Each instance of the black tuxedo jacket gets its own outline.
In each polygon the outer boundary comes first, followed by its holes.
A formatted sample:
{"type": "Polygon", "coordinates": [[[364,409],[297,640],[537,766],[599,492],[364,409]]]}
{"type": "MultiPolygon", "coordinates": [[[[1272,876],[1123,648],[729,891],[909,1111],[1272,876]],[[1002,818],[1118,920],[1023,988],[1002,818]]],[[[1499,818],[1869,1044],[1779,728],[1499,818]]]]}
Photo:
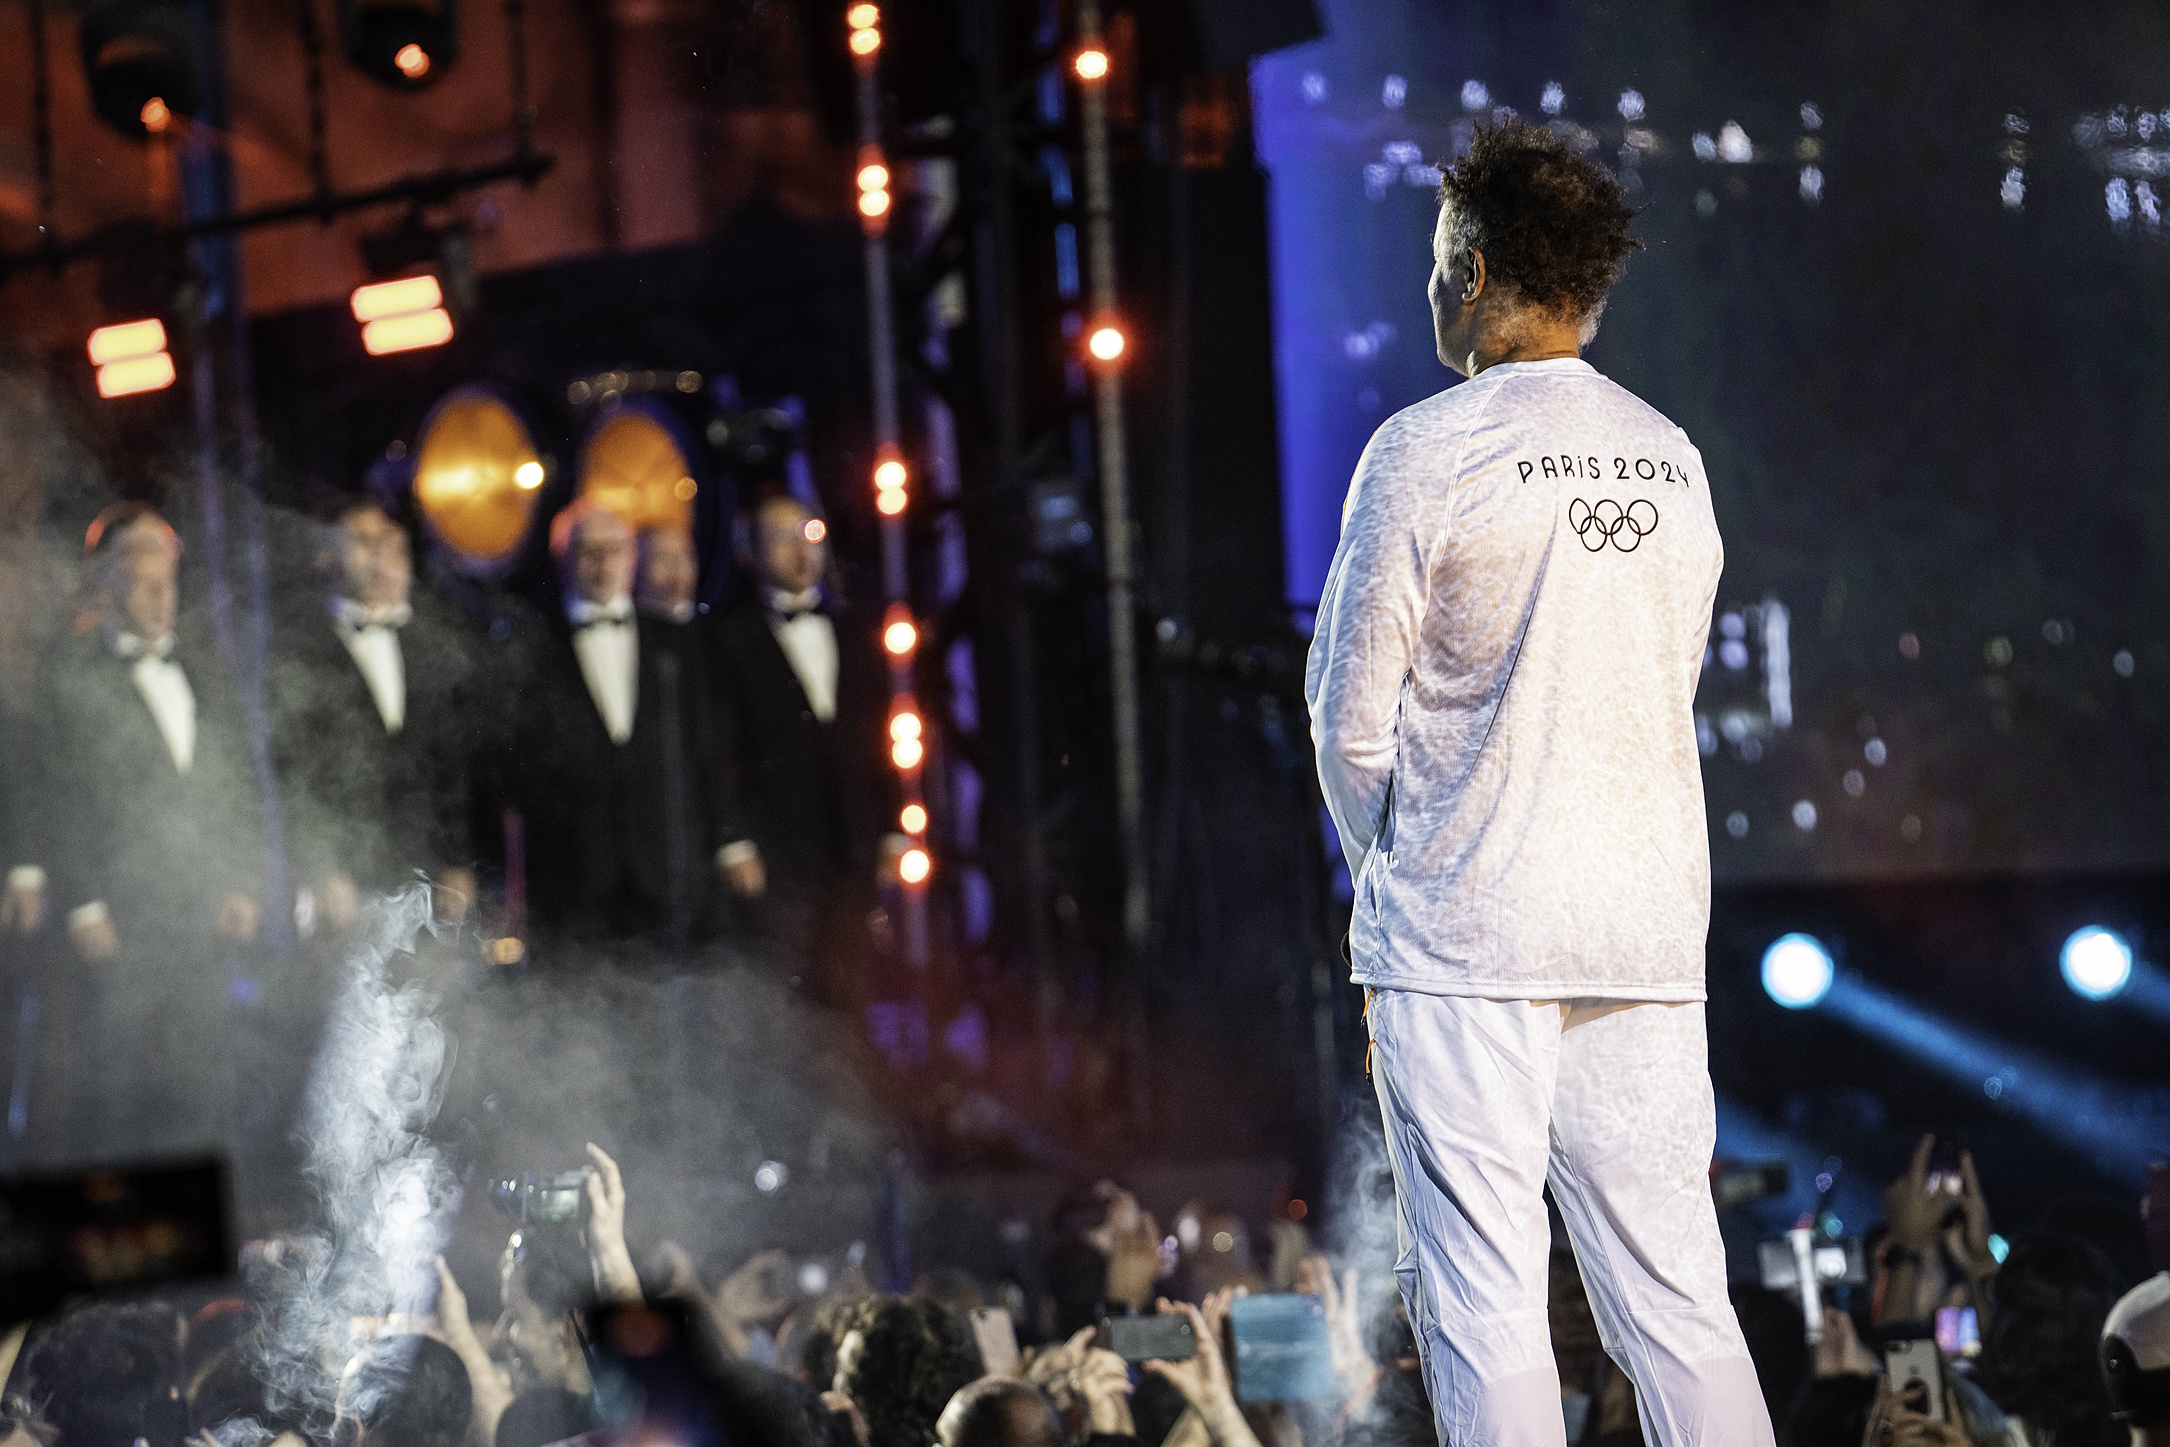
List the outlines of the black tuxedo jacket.
{"type": "Polygon", "coordinates": [[[71,637],[59,645],[47,664],[38,766],[42,784],[33,791],[37,834],[45,841],[53,902],[63,912],[97,899],[106,903],[125,947],[209,934],[220,898],[233,891],[257,897],[261,890],[260,805],[240,714],[227,674],[206,639],[183,630],[172,657],[186,672],[197,706],[197,733],[191,770],[183,775],[175,766],[149,708],[134,684],[131,660],[115,655],[99,631],[71,637]]]}
{"type": "Polygon", "coordinates": [[[364,891],[388,890],[412,879],[415,870],[431,872],[472,862],[467,771],[474,645],[450,614],[426,600],[416,599],[412,621],[398,631],[406,687],[403,726],[398,734],[387,734],[363,676],[320,601],[312,599],[287,616],[275,636],[266,692],[274,757],[296,883],[312,884],[334,869],[345,870],[364,891]]]}
{"type": "Polygon", "coordinates": [[[638,619],[638,677],[633,731],[624,745],[613,744],[590,695],[565,621],[552,618],[511,650],[507,685],[492,692],[511,716],[493,775],[493,789],[524,817],[527,898],[538,923],[584,934],[638,934],[669,924],[676,882],[680,906],[693,913],[708,886],[729,815],[718,774],[713,722],[699,678],[687,675],[685,658],[657,633],[672,626],[638,619]],[[665,707],[671,695],[679,701],[675,717],[665,707]]]}
{"type": "Polygon", "coordinates": [[[769,610],[757,599],[746,599],[717,615],[712,623],[719,683],[728,713],[735,780],[751,831],[770,869],[788,879],[872,865],[877,839],[893,822],[899,792],[889,763],[887,666],[878,644],[878,621],[846,613],[832,615],[839,655],[836,716],[826,725],[815,717],[803,688],[771,630],[769,610]]]}

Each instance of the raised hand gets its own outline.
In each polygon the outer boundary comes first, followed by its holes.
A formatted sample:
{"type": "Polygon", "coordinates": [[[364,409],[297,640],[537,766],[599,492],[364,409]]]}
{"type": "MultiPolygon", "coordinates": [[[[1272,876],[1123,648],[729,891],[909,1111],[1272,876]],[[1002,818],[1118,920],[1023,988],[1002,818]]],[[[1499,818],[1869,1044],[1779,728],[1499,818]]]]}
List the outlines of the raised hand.
{"type": "Polygon", "coordinates": [[[599,1290],[610,1302],[638,1305],[643,1300],[640,1283],[623,1235],[626,1193],[619,1167],[611,1157],[592,1142],[585,1146],[594,1166],[584,1185],[590,1207],[587,1234],[591,1258],[599,1290]]]}

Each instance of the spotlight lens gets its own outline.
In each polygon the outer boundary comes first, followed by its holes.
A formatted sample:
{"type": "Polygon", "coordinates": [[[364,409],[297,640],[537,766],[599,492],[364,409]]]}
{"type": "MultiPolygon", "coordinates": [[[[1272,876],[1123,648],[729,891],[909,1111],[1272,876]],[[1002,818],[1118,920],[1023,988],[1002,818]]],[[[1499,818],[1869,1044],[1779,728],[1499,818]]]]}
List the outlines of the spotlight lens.
{"type": "Polygon", "coordinates": [[[875,28],[879,22],[879,9],[875,4],[854,4],[847,13],[847,23],[853,30],[870,29],[875,28]]]}
{"type": "Polygon", "coordinates": [[[877,489],[885,491],[904,487],[907,480],[907,471],[902,461],[892,458],[881,461],[874,470],[874,479],[877,489]]]}
{"type": "Polygon", "coordinates": [[[899,770],[915,769],[924,759],[924,747],[917,738],[900,738],[892,745],[892,761],[899,770]]]}
{"type": "Polygon", "coordinates": [[[899,822],[903,832],[914,835],[923,833],[927,827],[928,817],[927,812],[922,805],[914,803],[904,806],[900,813],[899,822]]]}
{"type": "Polygon", "coordinates": [[[861,191],[866,192],[887,189],[891,175],[885,164],[871,163],[862,167],[857,174],[857,183],[861,191]]]}
{"type": "Polygon", "coordinates": [[[1120,357],[1125,349],[1126,341],[1122,332],[1114,326],[1103,326],[1092,332],[1088,341],[1088,348],[1092,356],[1103,362],[1111,362],[1120,357]]]}
{"type": "Polygon", "coordinates": [[[855,54],[863,57],[873,54],[881,45],[881,37],[878,30],[869,27],[855,30],[850,37],[850,47],[855,54]]]}
{"type": "Polygon", "coordinates": [[[886,190],[869,190],[862,193],[859,199],[859,208],[864,216],[872,218],[884,215],[890,207],[890,196],[886,190]]]}
{"type": "Polygon", "coordinates": [[[917,884],[926,880],[931,871],[931,860],[926,851],[917,847],[905,851],[899,862],[899,876],[907,884],[917,884]]]}
{"type": "Polygon", "coordinates": [[[673,485],[672,494],[675,499],[681,502],[690,502],[697,496],[698,487],[694,479],[689,476],[682,476],[673,485]]]}
{"type": "Polygon", "coordinates": [[[419,80],[428,73],[431,67],[430,55],[418,44],[411,42],[400,47],[393,57],[395,67],[410,80],[419,80]]]}
{"type": "Polygon", "coordinates": [[[819,518],[809,518],[802,526],[802,535],[808,543],[820,543],[826,538],[826,524],[819,518]]]}
{"type": "Polygon", "coordinates": [[[2068,986],[2081,996],[2090,1000],[2107,1000],[2119,994],[2130,981],[2133,968],[2133,952],[2129,943],[2121,934],[2099,925],[2088,925],[2074,932],[2064,944],[2060,953],[2060,970],[2068,986]]]}
{"type": "Polygon", "coordinates": [[[906,493],[900,488],[885,490],[879,493],[876,500],[877,510],[885,516],[895,516],[903,511],[907,504],[906,493]]]}
{"type": "Polygon", "coordinates": [[[917,637],[916,627],[910,622],[902,620],[889,624],[884,631],[884,646],[891,655],[902,656],[911,652],[916,645],[917,637]]]}
{"type": "Polygon", "coordinates": [[[923,729],[922,721],[917,714],[909,711],[901,711],[892,717],[890,724],[890,732],[893,740],[916,739],[920,737],[923,729]]]}
{"type": "Polygon", "coordinates": [[[139,113],[139,119],[147,132],[155,134],[166,130],[171,120],[171,111],[162,98],[154,96],[145,102],[139,113]]]}
{"type": "Polygon", "coordinates": [[[1110,63],[1106,53],[1097,49],[1085,49],[1078,54],[1074,63],[1075,72],[1082,79],[1089,81],[1100,80],[1108,74],[1110,63]]]}
{"type": "Polygon", "coordinates": [[[1828,993],[1834,980],[1834,967],[1831,955],[1822,942],[1810,935],[1796,932],[1783,935],[1767,949],[1762,960],[1761,972],[1764,988],[1775,1002],[1789,1009],[1803,1009],[1817,1005],[1828,993]]]}
{"type": "Polygon", "coordinates": [[[531,460],[518,464],[513,475],[515,484],[523,490],[533,490],[541,486],[544,480],[544,470],[539,461],[531,460]]]}

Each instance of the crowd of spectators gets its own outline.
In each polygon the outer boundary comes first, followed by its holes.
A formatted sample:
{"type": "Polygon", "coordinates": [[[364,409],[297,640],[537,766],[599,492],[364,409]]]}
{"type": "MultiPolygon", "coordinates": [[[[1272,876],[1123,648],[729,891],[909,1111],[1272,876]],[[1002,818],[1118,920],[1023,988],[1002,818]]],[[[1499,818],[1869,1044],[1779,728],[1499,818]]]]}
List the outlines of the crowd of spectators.
{"type": "MultiPolygon", "coordinates": [[[[864,1259],[814,1294],[795,1289],[784,1253],[764,1250],[712,1283],[674,1242],[627,1242],[627,1185],[610,1156],[593,1148],[581,1224],[514,1232],[493,1282],[460,1282],[439,1256],[430,1313],[345,1321],[327,1339],[267,1349],[300,1318],[292,1304],[308,1273],[280,1261],[279,1242],[251,1244],[240,1292],[210,1300],[92,1301],[15,1330],[0,1347],[7,1447],[308,1447],[532,1447],[586,1435],[591,1442],[778,1447],[1433,1447],[1439,1440],[1406,1311],[1380,1261],[1375,1281],[1306,1249],[1300,1226],[1276,1222],[1277,1263],[1265,1269],[1192,1228],[1220,1224],[1204,1206],[1187,1206],[1167,1236],[1126,1190],[1102,1180],[1065,1203],[1035,1303],[1018,1286],[944,1269],[922,1275],[909,1292],[876,1292],[864,1259]],[[1266,1401],[1247,1386],[1230,1320],[1241,1296],[1280,1291],[1319,1298],[1332,1389],[1301,1401],[1266,1401]],[[1142,1314],[1180,1317],[1190,1327],[1191,1354],[1130,1361],[1108,1349],[1108,1321],[1142,1314]],[[495,1319],[479,1319],[471,1304],[489,1294],[500,1304],[495,1319]]],[[[2170,1273],[2133,1283],[2126,1235],[2102,1243],[2054,1226],[2017,1237],[2004,1254],[1970,1163],[1956,1196],[1927,1180],[1928,1141],[1888,1192],[1868,1288],[1828,1293],[1821,1341],[1806,1346],[1799,1302],[1748,1284],[1735,1296],[1784,1447],[2135,1447],[2170,1441],[2170,1273]],[[1947,1340],[1929,1384],[1884,1371],[1884,1349],[1931,1334],[1944,1308],[1977,1312],[1980,1350],[1947,1340]]],[[[1618,1447],[1644,1442],[1631,1374],[1605,1356],[1569,1250],[1555,1252],[1551,1321],[1562,1387],[1562,1441],[1618,1447]]]]}

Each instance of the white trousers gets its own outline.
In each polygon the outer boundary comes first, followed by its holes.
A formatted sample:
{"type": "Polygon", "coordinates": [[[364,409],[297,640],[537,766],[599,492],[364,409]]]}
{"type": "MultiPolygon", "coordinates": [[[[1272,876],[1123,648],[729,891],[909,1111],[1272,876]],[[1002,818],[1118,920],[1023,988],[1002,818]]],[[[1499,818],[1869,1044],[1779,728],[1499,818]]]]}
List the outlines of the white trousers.
{"type": "Polygon", "coordinates": [[[1414,1326],[1443,1447],[1562,1447],[1566,1439],[1560,1385],[1551,1352],[1547,1308],[1550,1225],[1542,1193],[1548,1179],[1569,1231],[1605,1349],[1633,1383],[1649,1447],[1772,1447],[1773,1429],[1727,1290],[1725,1262],[1708,1175],[1716,1135],[1702,1005],[1593,1001],[1500,1001],[1377,990],[1367,1007],[1374,1073],[1401,1220],[1398,1281],[1414,1326]]]}

